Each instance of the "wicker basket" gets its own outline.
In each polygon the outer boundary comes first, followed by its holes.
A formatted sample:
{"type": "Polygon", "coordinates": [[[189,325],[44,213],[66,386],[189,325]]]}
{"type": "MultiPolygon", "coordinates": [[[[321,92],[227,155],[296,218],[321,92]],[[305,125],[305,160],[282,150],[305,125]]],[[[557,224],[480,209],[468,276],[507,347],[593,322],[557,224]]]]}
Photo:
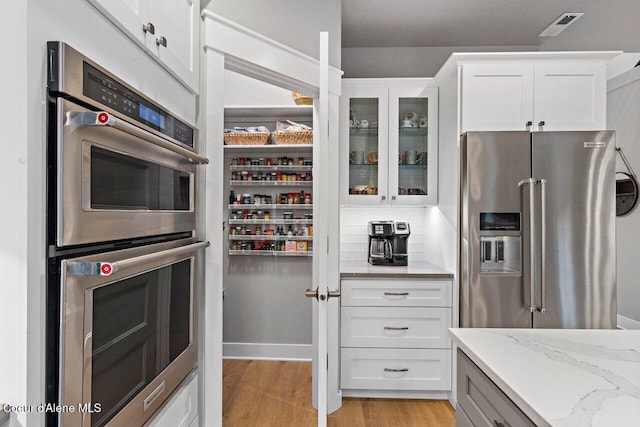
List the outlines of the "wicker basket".
{"type": "Polygon", "coordinates": [[[248,133],[224,133],[224,142],[228,145],[264,145],[268,143],[269,137],[269,132],[250,132],[248,133]]]}
{"type": "Polygon", "coordinates": [[[296,104],[297,105],[313,105],[313,98],[306,96],[300,94],[296,92],[292,92],[293,97],[296,104]]]}
{"type": "Polygon", "coordinates": [[[275,144],[282,145],[307,144],[312,144],[313,140],[313,131],[309,130],[302,130],[300,131],[276,131],[272,132],[272,139],[275,144]]]}

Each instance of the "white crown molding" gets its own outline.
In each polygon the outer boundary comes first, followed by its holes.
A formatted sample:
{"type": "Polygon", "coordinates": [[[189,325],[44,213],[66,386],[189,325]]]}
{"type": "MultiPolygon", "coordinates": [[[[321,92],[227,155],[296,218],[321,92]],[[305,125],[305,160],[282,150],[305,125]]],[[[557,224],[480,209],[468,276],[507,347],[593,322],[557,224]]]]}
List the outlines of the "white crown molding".
{"type": "MultiPolygon", "coordinates": [[[[320,62],[314,58],[209,11],[205,10],[201,13],[204,20],[204,49],[213,50],[225,56],[225,68],[291,90],[295,90],[310,96],[317,96],[320,83],[320,62]]],[[[342,70],[329,66],[329,92],[340,96],[342,70]]]]}

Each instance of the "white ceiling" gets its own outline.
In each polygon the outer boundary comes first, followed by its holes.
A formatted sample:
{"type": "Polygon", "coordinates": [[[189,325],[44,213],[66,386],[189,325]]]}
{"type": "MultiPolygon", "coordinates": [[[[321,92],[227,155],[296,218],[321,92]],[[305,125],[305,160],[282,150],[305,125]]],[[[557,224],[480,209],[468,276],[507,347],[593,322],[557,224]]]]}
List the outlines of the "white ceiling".
{"type": "MultiPolygon", "coordinates": [[[[589,7],[604,0],[342,0],[342,46],[347,48],[354,47],[427,47],[450,46],[515,46],[538,45],[545,40],[537,35],[564,12],[589,12],[589,7]]],[[[564,35],[588,20],[584,16],[565,30],[564,35]]],[[[618,0],[606,0],[613,7],[618,0]]]]}

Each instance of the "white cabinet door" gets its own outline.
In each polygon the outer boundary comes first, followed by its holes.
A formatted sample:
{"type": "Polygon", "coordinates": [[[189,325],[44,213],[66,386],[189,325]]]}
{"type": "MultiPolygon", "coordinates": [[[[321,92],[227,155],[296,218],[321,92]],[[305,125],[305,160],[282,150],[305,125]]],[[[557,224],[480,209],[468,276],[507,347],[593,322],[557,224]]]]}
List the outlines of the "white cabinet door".
{"type": "Polygon", "coordinates": [[[174,77],[195,93],[198,93],[198,83],[199,60],[198,49],[200,37],[199,22],[199,0],[88,0],[122,31],[139,45],[170,72],[174,77]]]}
{"type": "Polygon", "coordinates": [[[366,87],[360,88],[351,87],[343,88],[341,98],[340,139],[341,203],[349,205],[386,205],[388,194],[387,182],[388,172],[388,92],[387,88],[366,87]]]}
{"type": "Polygon", "coordinates": [[[487,64],[474,63],[464,65],[462,71],[462,132],[472,131],[529,130],[528,123],[533,122],[534,86],[534,69],[532,63],[528,61],[520,61],[516,63],[494,62],[487,64]]]}
{"type": "Polygon", "coordinates": [[[92,4],[108,18],[122,31],[128,34],[131,38],[142,46],[146,45],[146,38],[153,39],[154,36],[143,30],[143,26],[148,23],[146,20],[149,15],[149,10],[151,3],[147,0],[87,0],[92,4]]]}
{"type": "Polygon", "coordinates": [[[400,205],[437,205],[438,117],[438,89],[434,87],[418,87],[416,88],[389,88],[389,189],[390,203],[400,205]]]}
{"type": "Polygon", "coordinates": [[[197,88],[198,53],[199,33],[199,0],[173,0],[169,1],[155,1],[152,6],[149,21],[155,25],[155,37],[147,37],[147,47],[165,64],[175,77],[191,88],[197,88]]]}
{"type": "Polygon", "coordinates": [[[535,80],[534,129],[539,130],[559,131],[570,130],[595,130],[606,129],[606,64],[602,61],[595,62],[589,61],[554,61],[535,64],[535,80]]]}

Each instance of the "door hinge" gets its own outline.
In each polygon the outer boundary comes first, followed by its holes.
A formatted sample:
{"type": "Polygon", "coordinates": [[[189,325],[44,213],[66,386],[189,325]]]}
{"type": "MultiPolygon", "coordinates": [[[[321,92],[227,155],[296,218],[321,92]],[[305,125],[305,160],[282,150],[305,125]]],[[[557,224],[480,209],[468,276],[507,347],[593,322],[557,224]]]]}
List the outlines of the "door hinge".
{"type": "Polygon", "coordinates": [[[222,230],[224,231],[226,228],[226,221],[222,221],[222,230]]]}
{"type": "Polygon", "coordinates": [[[329,363],[328,352],[326,355],[327,367],[327,372],[329,369],[329,363]]]}
{"type": "Polygon", "coordinates": [[[329,238],[327,235],[327,255],[329,252],[329,238]]]}

